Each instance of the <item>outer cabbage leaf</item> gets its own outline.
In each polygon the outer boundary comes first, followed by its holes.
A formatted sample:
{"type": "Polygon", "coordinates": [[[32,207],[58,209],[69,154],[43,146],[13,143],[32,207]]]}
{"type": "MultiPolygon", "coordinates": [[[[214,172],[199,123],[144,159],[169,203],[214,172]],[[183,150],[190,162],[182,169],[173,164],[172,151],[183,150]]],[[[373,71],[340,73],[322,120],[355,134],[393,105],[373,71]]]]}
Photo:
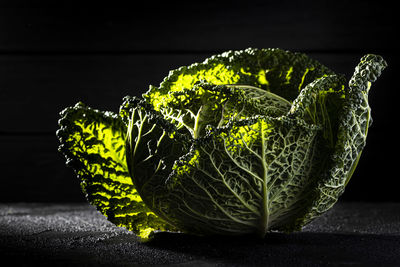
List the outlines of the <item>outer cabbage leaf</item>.
{"type": "Polygon", "coordinates": [[[67,108],[61,112],[61,118],[59,122],[60,128],[57,133],[60,143],[59,150],[65,155],[68,165],[72,167],[80,180],[81,186],[89,202],[93,205],[114,224],[125,227],[145,239],[155,230],[165,230],[170,227],[152,212],[144,203],[135,188],[128,173],[125,151],[125,142],[127,127],[117,115],[110,112],[102,112],[90,108],[79,102],[73,107],[67,108]]]}
{"type": "Polygon", "coordinates": [[[260,116],[240,121],[233,121],[225,127],[216,129],[210,132],[208,136],[194,144],[189,154],[182,158],[170,176],[167,185],[169,189],[165,195],[157,196],[162,206],[158,207],[177,227],[191,233],[204,234],[234,234],[257,233],[262,236],[267,232],[295,219],[296,212],[302,207],[299,203],[303,202],[308,198],[313,180],[308,179],[308,175],[311,171],[311,162],[313,154],[314,141],[318,128],[314,126],[309,126],[300,121],[282,117],[278,118],[260,116]]]}
{"type": "Polygon", "coordinates": [[[210,57],[201,63],[196,63],[189,66],[184,66],[170,72],[168,76],[162,82],[159,87],[150,86],[149,91],[143,96],[157,111],[174,99],[171,95],[172,92],[178,92],[187,89],[192,89],[197,82],[202,81],[216,85],[223,85],[230,84],[252,86],[275,94],[289,101],[293,101],[304,86],[318,78],[328,75],[335,74],[325,66],[301,53],[294,53],[278,49],[259,49],[247,48],[249,49],[238,51],[230,51],[210,57]]]}
{"type": "Polygon", "coordinates": [[[304,213],[300,215],[294,228],[300,228],[332,207],[343,192],[353,173],[359,161],[362,151],[365,146],[368,129],[371,124],[371,109],[368,102],[368,94],[372,84],[387,66],[387,64],[381,56],[370,54],[361,58],[360,62],[356,68],[354,73],[349,82],[348,89],[344,91],[344,97],[343,106],[338,115],[338,121],[336,139],[330,158],[329,164],[321,172],[321,177],[314,190],[314,195],[309,204],[304,206],[304,213]]]}
{"type": "MultiPolygon", "coordinates": [[[[140,195],[148,207],[155,211],[154,207],[164,204],[157,202],[155,196],[162,194],[166,191],[164,182],[170,173],[176,159],[186,151],[188,139],[184,136],[182,136],[178,129],[172,124],[162,118],[161,116],[142,101],[133,97],[126,97],[124,103],[121,108],[121,113],[130,117],[128,128],[128,135],[126,139],[126,154],[129,165],[129,173],[140,195]]],[[[168,222],[168,218],[161,215],[168,222]]]]}

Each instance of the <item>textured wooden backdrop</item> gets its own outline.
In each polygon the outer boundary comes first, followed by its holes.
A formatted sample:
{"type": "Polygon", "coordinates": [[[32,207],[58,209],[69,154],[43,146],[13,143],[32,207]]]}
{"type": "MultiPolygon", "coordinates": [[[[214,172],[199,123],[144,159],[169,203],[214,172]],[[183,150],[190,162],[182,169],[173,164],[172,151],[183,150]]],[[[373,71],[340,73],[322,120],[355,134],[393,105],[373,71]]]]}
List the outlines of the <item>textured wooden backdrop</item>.
{"type": "Polygon", "coordinates": [[[398,147],[395,127],[397,103],[397,83],[394,74],[398,64],[395,59],[398,42],[398,28],[394,25],[398,19],[393,1],[303,1],[239,1],[191,2],[181,5],[153,1],[139,7],[91,9],[65,8],[61,9],[37,8],[0,8],[0,169],[1,173],[0,201],[80,201],[84,199],[72,170],[65,167],[63,158],[57,151],[57,140],[55,135],[59,111],[80,101],[95,108],[117,111],[124,95],[139,95],[148,89],[149,84],[158,85],[171,69],[203,60],[207,57],[227,50],[275,47],[306,53],[337,72],[344,73],[349,78],[362,55],[369,53],[382,54],[390,66],[373,86],[370,99],[374,121],[363,156],[343,198],[347,200],[400,201],[395,184],[398,179],[395,175],[397,156],[389,153],[398,147]]]}

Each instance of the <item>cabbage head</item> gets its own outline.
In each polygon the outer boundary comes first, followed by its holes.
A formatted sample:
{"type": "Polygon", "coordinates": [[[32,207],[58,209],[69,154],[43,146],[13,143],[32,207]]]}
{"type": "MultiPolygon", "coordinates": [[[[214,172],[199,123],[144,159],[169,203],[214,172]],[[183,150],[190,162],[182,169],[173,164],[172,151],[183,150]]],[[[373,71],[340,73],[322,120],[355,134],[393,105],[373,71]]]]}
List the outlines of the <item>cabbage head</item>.
{"type": "Polygon", "coordinates": [[[118,113],[93,109],[80,102],[62,111],[57,133],[60,143],[59,149],[65,156],[68,164],[75,170],[88,201],[92,204],[113,223],[133,231],[144,240],[155,231],[176,231],[200,235],[233,235],[254,234],[263,237],[270,231],[290,232],[300,230],[305,225],[331,208],[342,194],[356,167],[365,144],[371,120],[371,110],[368,103],[368,94],[372,84],[387,65],[381,56],[370,54],[362,57],[350,81],[303,54],[276,49],[249,49],[241,51],[230,51],[210,57],[201,63],[197,63],[171,71],[158,87],[153,86],[141,97],[125,97],[118,113]]]}

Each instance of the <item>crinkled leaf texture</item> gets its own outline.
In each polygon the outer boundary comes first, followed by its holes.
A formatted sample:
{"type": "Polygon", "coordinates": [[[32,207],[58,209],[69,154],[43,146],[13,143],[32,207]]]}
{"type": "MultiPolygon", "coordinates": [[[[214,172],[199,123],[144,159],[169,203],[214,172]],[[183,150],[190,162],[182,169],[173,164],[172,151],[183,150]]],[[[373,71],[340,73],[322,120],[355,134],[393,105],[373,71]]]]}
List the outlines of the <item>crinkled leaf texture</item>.
{"type": "Polygon", "coordinates": [[[61,117],[59,121],[60,129],[56,132],[61,144],[58,149],[65,155],[68,165],[74,169],[81,183],[81,187],[89,202],[93,205],[114,224],[125,227],[145,239],[155,230],[166,230],[172,228],[163,221],[159,219],[143,202],[131,180],[126,162],[125,143],[127,127],[117,115],[110,112],[103,112],[89,108],[82,103],[78,103],[74,106],[67,108],[60,113],[61,117]]]}
{"type": "Polygon", "coordinates": [[[231,51],[209,58],[202,63],[198,63],[172,71],[158,87],[151,86],[143,98],[125,97],[119,115],[91,109],[81,104],[63,110],[58,133],[61,144],[60,148],[77,173],[89,201],[113,222],[146,237],[154,230],[171,230],[203,235],[208,234],[257,234],[261,236],[272,230],[291,232],[297,230],[332,207],[343,192],[354,171],[364,147],[371,120],[368,93],[372,83],[387,65],[379,55],[368,55],[363,57],[348,85],[342,75],[337,75],[326,67],[302,54],[275,49],[247,49],[242,51],[231,51]]]}

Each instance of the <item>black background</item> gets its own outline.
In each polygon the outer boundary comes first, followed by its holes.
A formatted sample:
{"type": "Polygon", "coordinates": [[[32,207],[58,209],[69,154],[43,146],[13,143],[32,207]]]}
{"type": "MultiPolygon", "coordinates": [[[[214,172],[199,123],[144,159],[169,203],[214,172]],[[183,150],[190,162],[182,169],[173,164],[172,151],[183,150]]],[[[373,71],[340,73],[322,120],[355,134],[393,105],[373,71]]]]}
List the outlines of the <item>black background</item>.
{"type": "Polygon", "coordinates": [[[65,166],[63,156],[57,152],[58,143],[55,135],[59,110],[81,101],[94,108],[117,111],[124,95],[140,95],[147,90],[150,84],[158,85],[171,69],[201,61],[214,54],[229,50],[275,47],[305,53],[337,72],[345,74],[349,79],[363,54],[370,53],[381,54],[390,65],[371,89],[370,100],[374,122],[370,129],[367,144],[355,173],[341,199],[345,201],[400,201],[398,190],[398,127],[398,78],[394,75],[397,71],[398,27],[394,25],[398,20],[397,8],[394,1],[198,1],[181,4],[154,1],[127,8],[81,8],[75,7],[53,8],[18,8],[0,7],[0,202],[52,202],[85,201],[73,171],[65,166]]]}

